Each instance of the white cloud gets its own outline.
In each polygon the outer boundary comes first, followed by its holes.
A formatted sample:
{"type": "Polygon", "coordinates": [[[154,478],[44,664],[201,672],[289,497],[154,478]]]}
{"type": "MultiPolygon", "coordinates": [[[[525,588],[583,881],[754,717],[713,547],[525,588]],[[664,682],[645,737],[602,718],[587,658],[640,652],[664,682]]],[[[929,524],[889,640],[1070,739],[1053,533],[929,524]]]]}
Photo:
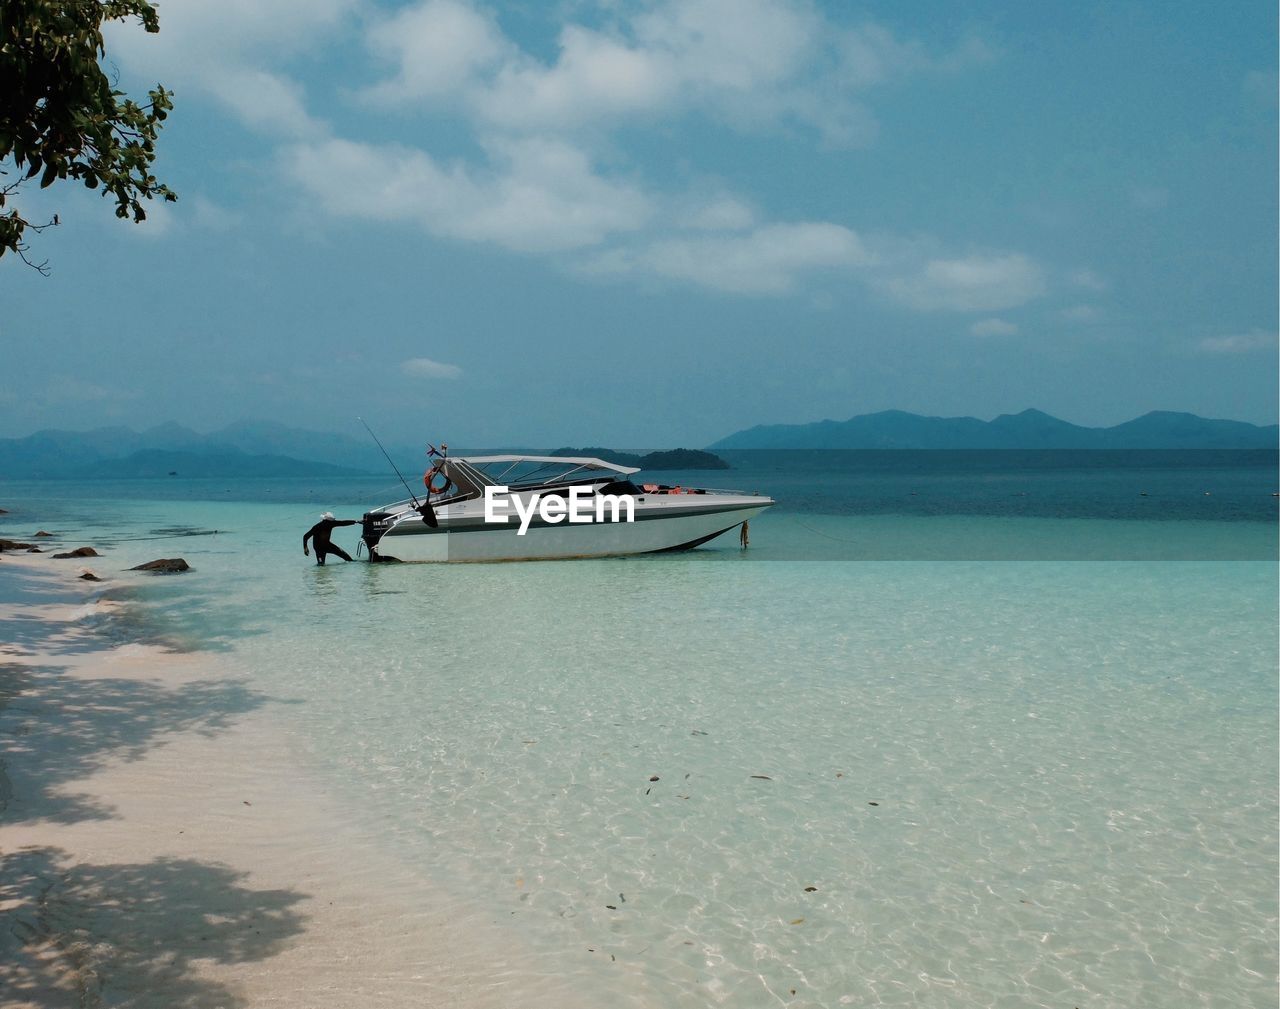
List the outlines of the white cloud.
{"type": "Polygon", "coordinates": [[[306,111],[304,93],[300,85],[284,76],[246,67],[223,67],[210,74],[203,84],[207,92],[227,106],[246,127],[266,134],[288,138],[303,138],[322,135],[328,130],[325,124],[312,118],[306,111]]]}
{"type": "MultiPolygon", "coordinates": [[[[176,203],[155,199],[142,201],[146,217],[139,226],[120,229],[125,234],[146,240],[162,239],[189,231],[192,227],[215,232],[226,232],[237,226],[240,220],[238,215],[214,203],[198,192],[190,195],[184,193],[176,203]]],[[[113,217],[110,224],[116,224],[113,217]]]]}
{"type": "MultiPolygon", "coordinates": [[[[140,201],[145,215],[144,221],[123,229],[123,233],[131,237],[148,241],[165,238],[175,232],[175,228],[181,230],[180,214],[175,208],[177,204],[160,199],[145,199],[140,201]]],[[[127,223],[134,224],[131,214],[127,223]]]]}
{"type": "Polygon", "coordinates": [[[892,277],[881,282],[883,289],[896,300],[910,307],[922,310],[992,311],[1015,307],[1042,295],[1046,288],[1043,270],[1028,257],[1019,252],[1001,255],[974,255],[953,259],[933,259],[912,275],[892,277]]]}
{"type": "Polygon", "coordinates": [[[248,52],[277,57],[304,51],[358,6],[358,0],[248,0],[166,0],[158,7],[161,32],[147,35],[133,21],[108,23],[105,31],[109,51],[123,53],[128,59],[142,58],[173,67],[196,56],[223,58],[248,52]]]}
{"type": "Polygon", "coordinates": [[[682,78],[696,87],[743,91],[779,83],[793,75],[804,63],[821,36],[823,25],[818,15],[808,4],[771,0],[669,0],[637,18],[634,31],[644,45],[671,54],[682,78]]]}
{"type": "Polygon", "coordinates": [[[395,145],[376,145],[333,139],[287,147],[282,156],[286,173],[331,214],[396,222],[409,220],[434,235],[492,243],[514,251],[536,252],[559,251],[597,245],[613,233],[637,230],[649,214],[649,202],[641,191],[625,182],[613,182],[596,173],[585,153],[563,142],[547,140],[493,141],[490,146],[491,165],[479,170],[460,162],[444,166],[421,150],[395,145]],[[359,180],[358,188],[335,185],[334,180],[359,180]]]}
{"type": "Polygon", "coordinates": [[[836,41],[839,60],[838,75],[843,82],[853,87],[867,87],[883,83],[895,75],[903,65],[917,65],[922,57],[918,46],[901,43],[887,30],[873,24],[867,24],[861,28],[840,33],[836,41]]]}
{"type": "Polygon", "coordinates": [[[901,41],[885,28],[869,23],[856,29],[839,29],[806,0],[659,0],[632,12],[620,12],[602,28],[567,22],[560,28],[556,57],[545,61],[515,45],[491,16],[465,0],[424,0],[372,25],[367,34],[368,47],[393,69],[390,76],[363,92],[368,99],[385,104],[432,99],[452,101],[460,113],[478,118],[485,127],[525,133],[574,131],[587,126],[613,126],[630,119],[699,112],[744,131],[758,131],[789,120],[815,128],[829,143],[856,144],[874,137],[876,122],[854,93],[895,78],[923,72],[950,71],[990,58],[990,50],[974,37],[965,37],[953,51],[933,56],[918,43],[901,41]]]}
{"type": "Polygon", "coordinates": [[[1061,317],[1068,322],[1081,323],[1088,323],[1096,321],[1102,314],[1097,307],[1089,304],[1078,304],[1063,309],[1060,313],[1061,317]]]}
{"type": "Polygon", "coordinates": [[[568,262],[583,273],[601,276],[658,277],[718,291],[754,295],[790,294],[808,277],[830,271],[884,290],[909,307],[920,310],[997,311],[1021,304],[1045,292],[1044,270],[1021,252],[943,259],[932,242],[927,255],[919,242],[880,237],[870,244],[847,226],[831,221],[761,222],[748,204],[724,192],[696,197],[663,197],[627,180],[605,175],[580,148],[566,141],[537,137],[489,139],[486,165],[439,161],[420,149],[393,144],[367,144],[333,137],[289,145],[281,154],[282,170],[318,209],[332,216],[412,225],[433,236],[478,242],[526,253],[587,253],[568,262]]]}
{"type": "Polygon", "coordinates": [[[478,117],[485,124],[516,132],[565,131],[592,124],[716,104],[718,94],[751,92],[776,85],[807,68],[806,54],[818,36],[816,18],[806,5],[776,0],[683,0],[657,4],[604,30],[568,23],[560,29],[556,58],[546,62],[521,49],[504,35],[494,19],[463,0],[426,0],[372,26],[366,41],[375,54],[395,66],[393,75],[364,92],[368,98],[385,103],[451,95],[462,112],[478,117]]]}
{"type": "Polygon", "coordinates": [[[736,231],[748,228],[755,223],[756,215],[750,207],[734,197],[727,195],[721,195],[683,209],[679,211],[678,226],[692,230],[707,231],[736,231]]]}
{"type": "Polygon", "coordinates": [[[135,23],[110,22],[104,32],[108,54],[123,61],[136,77],[161,81],[169,90],[203,92],[224,104],[248,127],[273,135],[306,136],[323,130],[323,125],[306,114],[303,88],[284,73],[263,69],[262,65],[305,50],[340,25],[354,9],[357,0],[209,0],[165,0],[159,8],[161,31],[155,34],[144,33],[135,23]]]}
{"type": "MultiPolygon", "coordinates": [[[[633,236],[623,236],[576,262],[581,273],[599,276],[658,277],[729,293],[775,296],[793,293],[808,279],[825,274],[843,282],[863,284],[888,294],[906,306],[919,311],[993,311],[1017,306],[1041,296],[1047,288],[1043,269],[1025,254],[1010,252],[943,259],[934,240],[904,240],[882,235],[866,238],[840,224],[825,221],[760,223],[741,228],[742,219],[734,212],[723,229],[697,230],[687,218],[680,218],[686,234],[656,238],[649,230],[633,236]]],[[[1011,335],[1019,331],[1015,324],[994,317],[975,321],[969,331],[978,336],[1011,335]]]]}
{"type": "Polygon", "coordinates": [[[414,7],[403,8],[394,15],[374,22],[367,33],[367,42],[376,55],[397,67],[396,75],[365,91],[365,95],[374,101],[388,103],[438,96],[460,91],[475,83],[478,76],[501,60],[511,58],[515,53],[493,18],[458,0],[429,0],[414,7]]]}
{"type": "Polygon", "coordinates": [[[210,231],[219,232],[229,231],[241,221],[239,215],[213,202],[202,194],[196,193],[189,202],[185,198],[180,203],[190,209],[192,223],[199,227],[210,231]]]}
{"type": "Polygon", "coordinates": [[[584,267],[590,273],[649,273],[726,292],[757,295],[780,295],[793,291],[801,275],[817,270],[866,266],[872,259],[855,233],[841,226],[822,222],[765,225],[741,235],[721,235],[656,241],[637,250],[613,250],[584,267]]]}
{"type": "Polygon", "coordinates": [[[595,171],[587,156],[576,148],[552,139],[492,142],[491,147],[501,173],[483,188],[481,204],[473,209],[469,220],[461,224],[464,237],[490,241],[520,250],[560,250],[597,244],[613,233],[634,231],[644,224],[650,213],[649,197],[630,183],[609,180],[595,171]]]}
{"type": "MultiPolygon", "coordinates": [[[[568,18],[559,23],[556,50],[549,59],[519,46],[500,26],[501,10],[468,0],[419,0],[377,12],[351,0],[165,0],[161,34],[151,37],[131,26],[110,30],[109,47],[135,74],[208,95],[277,145],[276,166],[317,215],[413,226],[429,235],[535,254],[577,253],[569,262],[590,273],[666,278],[719,291],[763,295],[790,294],[807,278],[825,271],[877,287],[911,309],[997,312],[1035,298],[1045,291],[1044,270],[1020,252],[962,256],[887,236],[870,243],[839,221],[773,222],[739,195],[695,179],[686,194],[657,191],[630,172],[608,134],[615,127],[697,116],[746,131],[800,125],[832,144],[865,144],[878,129],[862,95],[913,75],[953,72],[992,59],[991,49],[972,35],[941,51],[871,22],[842,27],[810,0],[652,0],[633,6],[603,4],[590,26],[568,18]],[[474,143],[478,153],[447,159],[420,146],[341,136],[319,115],[285,61],[315,54],[323,43],[355,35],[383,74],[355,95],[367,106],[388,114],[420,106],[459,117],[464,145],[474,143]]],[[[226,217],[197,205],[195,217],[215,226],[226,217]]]]}
{"type": "Polygon", "coordinates": [[[930,55],[919,42],[901,40],[883,26],[868,22],[857,28],[835,33],[835,45],[839,60],[837,77],[844,84],[863,88],[886,83],[912,73],[935,72],[956,72],[971,66],[989,62],[995,58],[994,50],[976,35],[964,36],[954,50],[940,55],[930,55]]]}
{"type": "Polygon", "coordinates": [[[443,363],[424,357],[408,359],[402,362],[400,366],[402,373],[415,378],[438,379],[458,379],[462,373],[462,369],[455,365],[443,363]]]}
{"type": "Polygon", "coordinates": [[[491,87],[476,96],[477,110],[490,122],[516,131],[562,130],[600,119],[612,119],[632,113],[648,113],[663,107],[674,92],[675,68],[667,55],[630,47],[595,31],[569,25],[561,32],[559,60],[549,67],[524,56],[501,68],[491,87]]]}
{"type": "Polygon", "coordinates": [[[1096,292],[1102,292],[1107,290],[1109,286],[1106,280],[1094,271],[1086,267],[1072,271],[1067,278],[1068,282],[1073,286],[1096,292]]]}
{"type": "Polygon", "coordinates": [[[995,337],[1016,335],[1019,331],[1019,327],[1015,324],[1001,318],[991,317],[975,321],[970,325],[969,332],[973,335],[979,337],[995,337]]]}
{"type": "Polygon", "coordinates": [[[1198,349],[1203,352],[1215,354],[1239,354],[1257,351],[1270,351],[1274,353],[1280,345],[1280,336],[1275,332],[1253,329],[1246,333],[1233,334],[1206,338],[1199,342],[1198,349]]]}

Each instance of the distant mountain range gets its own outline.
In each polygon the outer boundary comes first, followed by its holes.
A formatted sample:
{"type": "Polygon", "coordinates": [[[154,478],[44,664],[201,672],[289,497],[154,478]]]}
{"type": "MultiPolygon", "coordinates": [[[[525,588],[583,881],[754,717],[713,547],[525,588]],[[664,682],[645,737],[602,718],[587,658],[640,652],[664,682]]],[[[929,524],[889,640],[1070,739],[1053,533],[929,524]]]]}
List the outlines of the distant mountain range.
{"type": "MultiPolygon", "coordinates": [[[[0,439],[0,478],[159,477],[174,473],[184,477],[263,476],[329,476],[387,474],[389,468],[377,446],[367,437],[302,430],[275,423],[243,421],[204,435],[171,422],[140,432],[120,426],[83,432],[47,430],[22,438],[0,439]]],[[[1111,428],[1088,428],[1066,423],[1034,409],[985,422],[971,417],[945,418],[890,411],[813,424],[757,426],[717,441],[710,449],[1196,449],[1276,448],[1280,433],[1276,425],[1260,426],[1235,421],[1211,420],[1185,413],[1155,412],[1111,428]]],[[[719,468],[719,459],[690,449],[644,455],[604,449],[561,450],[557,453],[594,455],[649,469],[719,468]]],[[[426,465],[425,445],[387,445],[388,451],[407,478],[415,482],[426,465]]]]}
{"type": "MultiPolygon", "coordinates": [[[[388,475],[390,468],[378,447],[370,437],[300,430],[275,423],[242,421],[206,435],[170,422],[139,432],[121,426],[85,431],[45,430],[23,438],[0,439],[0,478],[152,478],[173,474],[184,477],[282,477],[388,475]]],[[[651,470],[727,468],[727,464],[705,451],[684,449],[644,454],[594,449],[559,449],[553,454],[594,456],[651,470]]],[[[424,443],[409,447],[387,444],[387,450],[407,479],[416,484],[427,464],[424,443]]],[[[538,454],[540,450],[523,450],[527,454],[538,454]]]]}
{"type": "Polygon", "coordinates": [[[1280,432],[1278,425],[1261,426],[1235,421],[1207,419],[1188,413],[1156,411],[1110,428],[1089,428],[1063,421],[1038,410],[1029,409],[1017,414],[1004,414],[988,422],[971,417],[933,417],[892,410],[856,416],[841,422],[829,420],[806,424],[757,426],[732,434],[708,447],[714,450],[747,449],[1230,449],[1277,448],[1280,432]]]}
{"type": "MultiPolygon", "coordinates": [[[[151,477],[175,473],[183,477],[361,475],[388,470],[373,440],[344,435],[300,430],[273,423],[241,422],[206,435],[170,422],[141,432],[119,426],[83,432],[45,430],[23,438],[0,440],[0,478],[151,477]]],[[[401,461],[424,457],[423,448],[398,450],[401,461]]]]}

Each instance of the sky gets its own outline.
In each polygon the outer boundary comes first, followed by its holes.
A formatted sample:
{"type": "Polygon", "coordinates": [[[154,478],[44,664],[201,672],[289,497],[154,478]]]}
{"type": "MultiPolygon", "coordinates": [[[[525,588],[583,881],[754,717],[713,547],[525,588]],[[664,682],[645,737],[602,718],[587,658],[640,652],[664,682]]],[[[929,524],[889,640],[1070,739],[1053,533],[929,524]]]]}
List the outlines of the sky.
{"type": "Polygon", "coordinates": [[[69,183],[20,194],[15,204],[31,219],[58,213],[61,224],[32,239],[32,256],[51,264],[46,278],[9,255],[0,260],[0,435],[175,421],[205,432],[244,418],[360,435],[359,415],[388,440],[484,445],[701,446],[751,424],[805,422],[888,409],[985,418],[1034,407],[1079,424],[1108,426],[1156,409],[1274,424],[1277,418],[1277,15],[1274,3],[968,2],[819,3],[814,0],[574,0],[488,4],[466,0],[161,0],[159,35],[118,24],[107,30],[107,61],[123,89],[140,96],[158,81],[176,93],[155,173],[180,195],[138,225],[114,219],[109,201],[69,183]]]}

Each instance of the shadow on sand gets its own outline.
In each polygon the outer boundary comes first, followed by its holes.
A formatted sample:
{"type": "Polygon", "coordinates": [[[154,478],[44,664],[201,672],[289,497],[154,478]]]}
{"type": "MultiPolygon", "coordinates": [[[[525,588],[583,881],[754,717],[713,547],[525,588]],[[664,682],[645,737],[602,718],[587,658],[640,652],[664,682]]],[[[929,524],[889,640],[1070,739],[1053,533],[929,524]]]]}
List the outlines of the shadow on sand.
{"type": "Polygon", "coordinates": [[[40,847],[0,854],[0,906],[7,908],[4,934],[0,936],[0,993],[20,1004],[77,1006],[184,1007],[188,1009],[234,1009],[249,1004],[228,986],[201,974],[200,963],[239,964],[264,960],[279,953],[289,939],[302,932],[303,917],[295,908],[308,895],[292,890],[255,890],[244,885],[245,875],[222,865],[168,857],[135,864],[75,864],[58,848],[40,847]]]}
{"type": "MultiPolygon", "coordinates": [[[[111,1005],[234,1009],[248,1004],[236,990],[202,972],[202,966],[267,960],[303,929],[297,905],[309,895],[295,890],[251,889],[245,874],[221,864],[169,857],[119,865],[80,861],[56,846],[0,847],[0,1004],[83,1007],[111,1005]]],[[[60,657],[103,648],[101,637],[79,622],[49,621],[34,612],[0,624],[0,827],[39,820],[68,824],[118,816],[111,804],[75,791],[75,786],[111,762],[139,760],[181,733],[216,734],[273,699],[235,679],[189,680],[168,685],[153,679],[86,676],[60,657]]]]}
{"type": "Polygon", "coordinates": [[[65,675],[65,667],[55,664],[33,665],[0,662],[0,824],[39,818],[63,823],[113,817],[113,810],[81,795],[64,792],[64,787],[88,776],[112,760],[136,761],[154,748],[164,745],[169,735],[192,732],[210,736],[228,727],[237,717],[274,700],[234,680],[199,680],[169,688],[151,681],[107,678],[87,679],[65,675]]]}

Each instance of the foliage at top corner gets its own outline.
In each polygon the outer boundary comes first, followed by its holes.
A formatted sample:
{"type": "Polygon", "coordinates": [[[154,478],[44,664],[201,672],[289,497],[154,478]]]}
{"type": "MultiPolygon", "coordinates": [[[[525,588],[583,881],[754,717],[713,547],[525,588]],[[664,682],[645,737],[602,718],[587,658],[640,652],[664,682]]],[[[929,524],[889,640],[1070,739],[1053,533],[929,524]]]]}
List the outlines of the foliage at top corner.
{"type": "Polygon", "coordinates": [[[57,217],[41,225],[28,221],[11,203],[20,186],[38,178],[41,189],[66,178],[76,180],[114,200],[116,217],[142,222],[146,216],[142,201],[158,198],[173,202],[177,196],[151,173],[156,136],[172,106],[172,93],[157,84],[142,105],[115,88],[100,64],[106,53],[101,25],[106,21],[136,19],[148,33],[159,31],[156,7],[145,0],[0,0],[0,257],[11,251],[45,273],[45,264],[30,263],[24,232],[37,232],[57,223],[57,217]]]}

